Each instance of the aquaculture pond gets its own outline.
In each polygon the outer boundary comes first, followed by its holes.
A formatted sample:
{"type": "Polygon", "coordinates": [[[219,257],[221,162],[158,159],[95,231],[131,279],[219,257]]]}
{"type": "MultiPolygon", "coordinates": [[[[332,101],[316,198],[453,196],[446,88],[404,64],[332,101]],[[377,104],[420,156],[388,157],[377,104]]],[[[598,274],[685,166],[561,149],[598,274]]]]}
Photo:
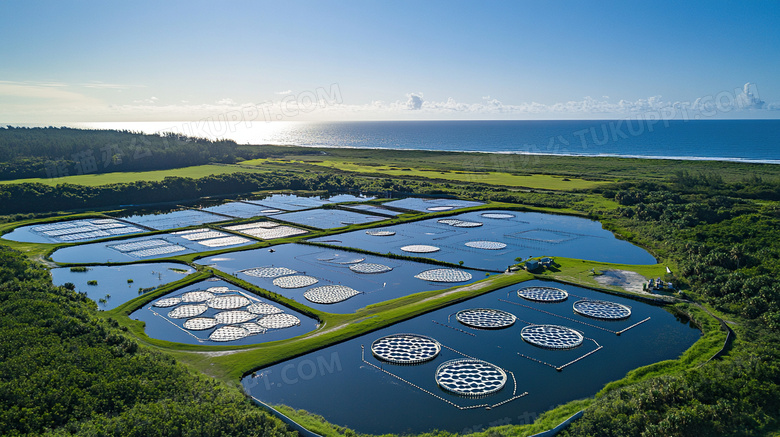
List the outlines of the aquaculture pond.
{"type": "Polygon", "coordinates": [[[363,211],[371,214],[388,216],[393,217],[402,214],[401,212],[392,210],[378,206],[370,204],[350,204],[348,205],[343,205],[343,207],[355,210],[363,211]]]}
{"type": "Polygon", "coordinates": [[[485,277],[485,273],[466,269],[452,269],[405,260],[400,260],[302,244],[285,244],[267,248],[227,253],[196,260],[197,264],[211,266],[267,290],[277,293],[313,308],[332,313],[349,313],[368,305],[428,290],[438,290],[473,282],[485,277]]]}
{"type": "Polygon", "coordinates": [[[181,279],[196,270],[186,265],[175,263],[144,263],[121,266],[93,266],[85,267],[87,271],[73,271],[69,268],[55,268],[51,270],[52,281],[55,285],[74,284],[76,291],[86,293],[88,297],[98,303],[98,308],[102,310],[112,309],[139,296],[144,293],[168,283],[181,279]]]}
{"type": "Polygon", "coordinates": [[[438,198],[405,198],[384,203],[385,206],[408,210],[430,213],[435,212],[449,211],[476,206],[483,205],[483,202],[462,200],[458,199],[438,198]]]}
{"type": "Polygon", "coordinates": [[[247,202],[235,201],[214,206],[202,208],[200,209],[203,211],[216,214],[220,214],[235,218],[248,218],[272,215],[281,212],[280,210],[261,206],[247,202]]]}
{"type": "Polygon", "coordinates": [[[248,238],[206,228],[196,229],[136,238],[85,244],[57,249],[51,257],[54,261],[64,263],[118,263],[166,257],[198,252],[203,252],[223,248],[228,248],[250,244],[257,241],[248,238]]]}
{"type": "Polygon", "coordinates": [[[81,242],[149,231],[138,226],[115,219],[95,218],[89,219],[69,220],[31,225],[18,227],[11,232],[2,236],[3,239],[21,242],[44,243],[62,243],[81,242]]]}
{"type": "Polygon", "coordinates": [[[519,257],[524,258],[531,256],[560,256],[598,261],[631,264],[655,264],[656,260],[647,251],[626,241],[617,239],[611,232],[604,230],[599,222],[577,217],[537,213],[496,210],[487,210],[466,213],[385,227],[373,230],[363,230],[318,238],[313,240],[346,247],[352,247],[374,252],[422,256],[453,263],[461,261],[468,267],[503,271],[519,257]],[[415,252],[421,246],[428,246],[427,251],[421,255],[415,252]]]}
{"type": "Polygon", "coordinates": [[[328,198],[317,196],[300,196],[288,194],[275,194],[264,198],[255,200],[248,200],[247,202],[268,208],[272,208],[287,211],[297,211],[307,209],[317,208],[327,204],[343,202],[359,202],[371,200],[374,197],[361,196],[357,196],[349,194],[341,194],[332,196],[328,198]]]}
{"type": "Polygon", "coordinates": [[[200,210],[185,209],[176,211],[151,214],[131,215],[122,217],[123,220],[156,230],[162,230],[173,229],[203,224],[230,220],[230,218],[221,215],[213,214],[200,210]]]}
{"type": "Polygon", "coordinates": [[[337,209],[314,209],[310,210],[291,212],[280,214],[273,218],[288,222],[320,229],[337,228],[355,224],[369,223],[388,219],[388,217],[372,215],[337,209]]]}
{"type": "Polygon", "coordinates": [[[540,414],[559,404],[593,395],[607,383],[621,378],[632,369],[664,360],[676,358],[700,337],[700,332],[685,319],[679,318],[663,308],[583,288],[542,281],[530,281],[501,289],[257,371],[242,380],[245,391],[269,405],[282,404],[321,415],[328,421],[364,433],[420,433],[435,429],[466,433],[497,425],[529,423],[540,414]],[[631,310],[627,318],[611,321],[582,316],[572,310],[575,303],[585,299],[608,301],[631,310]],[[516,291],[527,287],[556,287],[569,293],[565,301],[555,303],[542,303],[519,297],[516,291]]]}
{"type": "Polygon", "coordinates": [[[131,318],[145,322],[145,332],[149,337],[179,343],[213,345],[247,345],[291,338],[314,330],[318,324],[315,320],[269,299],[261,298],[248,291],[222,280],[209,279],[179,289],[157,299],[130,314],[131,318]]]}

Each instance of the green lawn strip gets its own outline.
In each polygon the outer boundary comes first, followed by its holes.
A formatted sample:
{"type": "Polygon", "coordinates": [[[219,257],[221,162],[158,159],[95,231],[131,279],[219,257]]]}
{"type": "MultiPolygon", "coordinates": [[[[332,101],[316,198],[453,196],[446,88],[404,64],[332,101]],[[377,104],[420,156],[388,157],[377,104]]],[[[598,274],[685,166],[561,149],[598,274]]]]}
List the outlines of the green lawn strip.
{"type": "Polygon", "coordinates": [[[256,173],[262,173],[266,171],[261,168],[255,168],[243,166],[219,165],[201,165],[165,170],[135,172],[121,172],[67,176],[59,178],[34,178],[0,181],[0,184],[37,183],[53,186],[61,184],[68,184],[88,186],[96,186],[143,181],[161,181],[167,177],[184,177],[196,179],[216,174],[229,174],[241,172],[256,173]]]}
{"type": "Polygon", "coordinates": [[[539,270],[535,275],[541,279],[548,279],[575,284],[583,285],[587,287],[619,292],[623,294],[654,298],[651,295],[627,291],[621,287],[601,284],[596,279],[598,273],[607,270],[623,270],[638,273],[647,279],[661,277],[666,274],[666,264],[662,263],[650,265],[636,265],[600,262],[569,258],[561,257],[554,257],[555,265],[549,268],[539,270]]]}

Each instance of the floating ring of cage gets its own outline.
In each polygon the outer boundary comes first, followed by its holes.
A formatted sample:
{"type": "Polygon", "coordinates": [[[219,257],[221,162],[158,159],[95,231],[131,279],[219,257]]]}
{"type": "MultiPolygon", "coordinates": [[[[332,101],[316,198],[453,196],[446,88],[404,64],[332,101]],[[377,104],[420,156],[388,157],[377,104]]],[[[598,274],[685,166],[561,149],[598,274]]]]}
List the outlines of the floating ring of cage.
{"type": "Polygon", "coordinates": [[[455,224],[460,222],[462,220],[457,219],[453,219],[449,218],[451,219],[441,219],[437,220],[437,223],[446,224],[451,226],[455,224]]]}
{"type": "Polygon", "coordinates": [[[470,228],[483,226],[483,222],[465,221],[459,221],[459,223],[456,223],[451,226],[462,228],[470,228]]]}
{"type": "Polygon", "coordinates": [[[256,322],[260,326],[267,329],[279,329],[288,328],[294,326],[300,325],[300,319],[294,315],[281,313],[283,314],[274,314],[263,317],[256,322]]]}
{"type": "Polygon", "coordinates": [[[234,310],[232,311],[226,311],[220,312],[214,315],[214,319],[221,324],[235,324],[247,322],[257,317],[256,315],[251,313],[247,311],[239,310],[234,310]]]}
{"type": "Polygon", "coordinates": [[[581,333],[573,329],[564,326],[554,325],[530,325],[523,328],[521,332],[521,336],[523,340],[536,346],[552,349],[569,349],[578,347],[583,343],[584,337],[581,333]]]}
{"type": "Polygon", "coordinates": [[[209,340],[218,342],[222,342],[238,340],[248,336],[250,333],[248,330],[240,326],[235,326],[229,325],[227,326],[223,326],[213,331],[209,336],[209,340]]]}
{"type": "Polygon", "coordinates": [[[177,305],[182,302],[181,298],[177,297],[172,297],[168,298],[164,298],[159,300],[154,303],[153,304],[154,307],[163,308],[171,307],[177,305]]]}
{"type": "Polygon", "coordinates": [[[506,243],[490,241],[481,240],[479,241],[471,241],[464,243],[467,247],[490,250],[498,250],[503,249],[507,247],[506,243]]]}
{"type": "Polygon", "coordinates": [[[251,303],[249,299],[243,296],[239,295],[224,295],[210,299],[205,303],[211,308],[222,310],[227,310],[240,308],[248,305],[251,303]]]}
{"type": "Polygon", "coordinates": [[[180,297],[183,302],[204,302],[214,297],[214,295],[207,291],[194,291],[190,292],[183,293],[180,297]]]}
{"type": "Polygon", "coordinates": [[[439,247],[428,245],[409,245],[399,248],[403,251],[413,253],[431,253],[439,251],[440,249],[439,247]]]}
{"type": "Polygon", "coordinates": [[[285,276],[277,278],[273,280],[273,285],[277,286],[281,288],[288,289],[300,288],[310,286],[315,284],[319,281],[315,278],[310,276],[300,275],[294,275],[292,276],[285,276]]]}
{"type": "Polygon", "coordinates": [[[223,286],[217,286],[213,287],[210,287],[205,291],[217,294],[226,293],[230,291],[229,287],[223,286]]]}
{"type": "Polygon", "coordinates": [[[371,348],[372,354],[377,358],[384,361],[399,364],[416,364],[432,360],[440,353],[441,349],[440,343],[434,339],[426,336],[414,334],[396,334],[384,337],[378,339],[372,343],[371,348]]]}
{"type": "Polygon", "coordinates": [[[560,302],[565,301],[568,297],[568,293],[564,290],[553,287],[526,287],[517,291],[518,296],[528,300],[540,302],[560,302]]]}
{"type": "Polygon", "coordinates": [[[349,268],[353,272],[366,274],[383,273],[388,272],[393,270],[393,268],[386,265],[374,263],[360,263],[358,264],[350,265],[349,268]]]}
{"type": "Polygon", "coordinates": [[[360,292],[349,287],[341,285],[329,285],[325,286],[317,287],[307,290],[304,294],[304,298],[314,303],[323,304],[331,304],[344,301],[356,295],[360,294],[360,292]]]}
{"type": "Polygon", "coordinates": [[[282,276],[291,275],[297,273],[297,271],[284,267],[267,267],[263,268],[256,268],[244,271],[243,273],[252,276],[262,278],[274,278],[282,276]]]}
{"type": "Polygon", "coordinates": [[[260,302],[249,305],[246,310],[254,314],[261,315],[265,315],[282,313],[284,311],[276,306],[265,303],[260,302]]]}
{"type": "Polygon", "coordinates": [[[468,272],[458,269],[442,268],[440,269],[433,269],[427,270],[415,275],[415,278],[428,281],[453,283],[456,282],[463,282],[472,279],[472,275],[468,272]]]}
{"type": "Polygon", "coordinates": [[[215,327],[218,323],[216,319],[209,317],[195,317],[189,319],[184,322],[183,327],[189,330],[206,330],[215,327]]]}
{"type": "Polygon", "coordinates": [[[168,313],[168,317],[178,319],[185,318],[189,318],[193,317],[198,316],[207,310],[208,306],[204,304],[197,304],[195,305],[183,305],[175,308],[168,313]]]}
{"type": "Polygon", "coordinates": [[[363,262],[365,259],[365,257],[359,258],[354,258],[348,259],[344,261],[337,261],[338,257],[333,257],[335,258],[325,259],[318,259],[318,261],[325,261],[330,262],[335,264],[346,265],[357,264],[363,262]]]}
{"type": "Polygon", "coordinates": [[[442,211],[446,211],[451,210],[455,208],[454,206],[435,206],[431,207],[425,208],[429,211],[437,212],[442,211]]]}
{"type": "Polygon", "coordinates": [[[267,330],[266,329],[253,322],[248,322],[246,323],[241,323],[243,324],[239,325],[248,331],[250,335],[253,335],[263,333],[267,330]]]}
{"type": "Polygon", "coordinates": [[[396,231],[382,230],[368,230],[367,229],[366,234],[372,236],[391,236],[396,235],[396,231]]]}
{"type": "Polygon", "coordinates": [[[508,312],[496,309],[480,308],[468,309],[459,311],[456,315],[456,319],[461,323],[467,326],[482,329],[501,329],[509,327],[513,325],[517,319],[514,315],[508,312]]]}
{"type": "Polygon", "coordinates": [[[628,318],[631,314],[631,308],[625,305],[607,301],[590,300],[587,299],[578,301],[573,304],[574,311],[582,315],[599,319],[618,320],[628,318]]]}
{"type": "Polygon", "coordinates": [[[513,214],[507,213],[482,213],[481,216],[486,218],[495,219],[509,219],[517,217],[513,214]]]}
{"type": "Polygon", "coordinates": [[[435,378],[438,385],[443,389],[462,396],[479,397],[492,394],[502,389],[507,381],[507,374],[499,367],[484,361],[472,359],[455,359],[443,363],[436,369],[435,378]]]}

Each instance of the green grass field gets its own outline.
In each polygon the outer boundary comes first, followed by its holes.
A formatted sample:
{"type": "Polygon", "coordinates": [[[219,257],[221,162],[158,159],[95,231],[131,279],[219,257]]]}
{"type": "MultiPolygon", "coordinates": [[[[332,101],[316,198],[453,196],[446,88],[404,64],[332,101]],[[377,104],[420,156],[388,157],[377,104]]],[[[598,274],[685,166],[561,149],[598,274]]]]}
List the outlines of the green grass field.
{"type": "Polygon", "coordinates": [[[200,178],[214,174],[230,174],[240,172],[248,172],[255,173],[264,172],[264,169],[224,165],[202,165],[175,169],[140,172],[121,172],[98,174],[92,174],[68,176],[60,178],[35,178],[0,181],[1,184],[20,183],[40,183],[53,186],[60,184],[71,184],[89,186],[97,186],[118,183],[128,183],[140,181],[162,181],[165,177],[172,176],[194,178],[200,178]]]}

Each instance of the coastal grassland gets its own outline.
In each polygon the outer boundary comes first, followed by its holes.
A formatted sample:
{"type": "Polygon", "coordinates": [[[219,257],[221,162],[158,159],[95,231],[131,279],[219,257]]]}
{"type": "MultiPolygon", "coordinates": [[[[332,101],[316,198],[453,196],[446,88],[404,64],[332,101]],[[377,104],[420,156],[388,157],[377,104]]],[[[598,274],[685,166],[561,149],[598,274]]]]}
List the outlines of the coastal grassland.
{"type": "MultiPolygon", "coordinates": [[[[561,175],[537,174],[514,174],[506,172],[483,171],[479,172],[440,170],[417,166],[409,168],[401,168],[391,165],[357,164],[352,162],[327,160],[329,161],[296,161],[292,163],[312,164],[340,171],[399,177],[413,177],[469,183],[476,183],[535,189],[564,191],[588,189],[607,184],[609,181],[598,181],[575,178],[571,179],[561,175]]],[[[243,162],[240,165],[252,168],[274,167],[278,165],[287,165],[291,162],[268,159],[257,159],[243,162]]]]}
{"type": "Polygon", "coordinates": [[[39,183],[52,186],[63,184],[81,185],[93,187],[114,184],[122,184],[143,181],[161,181],[168,177],[179,177],[196,179],[211,175],[230,174],[241,172],[258,173],[265,173],[263,168],[242,167],[231,165],[199,165],[195,166],[163,170],[128,172],[97,173],[49,178],[30,178],[0,181],[1,184],[39,183]]]}
{"type": "Polygon", "coordinates": [[[263,157],[260,161],[247,160],[240,163],[245,165],[260,164],[270,161],[277,161],[286,165],[303,163],[326,167],[348,164],[356,166],[367,172],[371,167],[397,169],[403,174],[410,172],[402,169],[416,169],[423,175],[433,178],[444,178],[448,173],[457,174],[495,172],[516,175],[551,175],[600,181],[668,181],[670,177],[681,171],[686,171],[693,174],[716,174],[728,182],[737,182],[754,175],[775,182],[780,180],[780,172],[775,164],[749,164],[735,162],[598,157],[473,153],[458,152],[397,150],[376,149],[320,148],[262,145],[263,146],[239,146],[263,157]]]}

